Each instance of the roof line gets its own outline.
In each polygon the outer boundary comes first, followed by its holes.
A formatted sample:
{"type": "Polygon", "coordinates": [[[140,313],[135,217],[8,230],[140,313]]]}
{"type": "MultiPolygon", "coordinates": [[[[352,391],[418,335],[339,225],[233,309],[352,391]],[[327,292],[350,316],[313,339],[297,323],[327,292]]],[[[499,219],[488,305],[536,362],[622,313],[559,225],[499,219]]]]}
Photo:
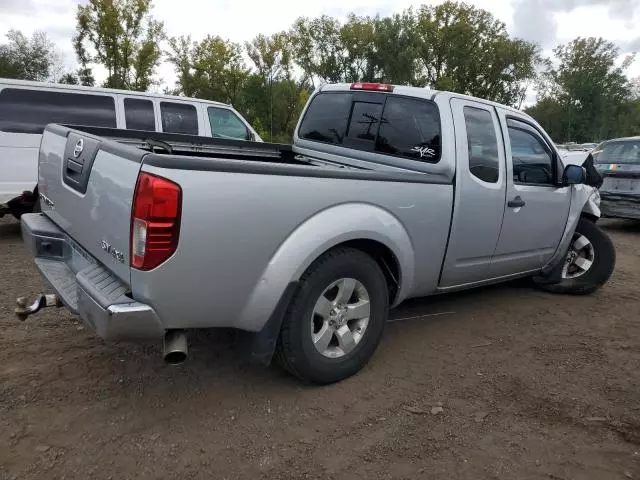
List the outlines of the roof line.
{"type": "Polygon", "coordinates": [[[14,85],[19,86],[45,88],[50,88],[91,92],[95,92],[112,94],[129,95],[171,99],[185,101],[196,101],[221,106],[232,106],[226,103],[192,97],[173,95],[168,95],[160,93],[144,92],[129,90],[117,89],[101,87],[93,87],[78,85],[73,85],[56,83],[9,79],[0,77],[0,86],[9,86],[14,85]]]}

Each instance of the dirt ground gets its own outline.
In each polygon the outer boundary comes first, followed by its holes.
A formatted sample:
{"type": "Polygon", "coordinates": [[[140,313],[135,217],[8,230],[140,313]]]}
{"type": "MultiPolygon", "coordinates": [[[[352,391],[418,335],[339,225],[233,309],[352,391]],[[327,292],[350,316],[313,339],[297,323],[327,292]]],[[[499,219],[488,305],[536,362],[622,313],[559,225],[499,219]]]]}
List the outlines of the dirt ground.
{"type": "Polygon", "coordinates": [[[228,479],[242,478],[433,479],[640,479],[640,225],[618,221],[602,222],[617,246],[618,264],[609,285],[590,297],[558,296],[535,291],[522,282],[407,303],[391,314],[396,321],[389,324],[375,357],[361,373],[342,383],[325,387],[303,385],[276,368],[264,368],[246,362],[236,336],[227,331],[191,335],[190,360],[181,367],[169,368],[162,363],[159,345],[106,345],[66,311],[45,311],[21,324],[12,315],[14,297],[42,292],[43,284],[20,241],[18,223],[4,218],[0,228],[0,479],[127,479],[131,478],[228,479]]]}

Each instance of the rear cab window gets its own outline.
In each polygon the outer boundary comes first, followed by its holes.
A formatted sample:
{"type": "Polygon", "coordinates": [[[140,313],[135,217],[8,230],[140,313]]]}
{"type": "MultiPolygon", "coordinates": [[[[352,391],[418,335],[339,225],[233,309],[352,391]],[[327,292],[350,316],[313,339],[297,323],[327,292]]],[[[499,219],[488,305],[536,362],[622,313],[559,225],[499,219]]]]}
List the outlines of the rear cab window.
{"type": "Polygon", "coordinates": [[[35,89],[9,88],[0,89],[0,132],[41,134],[45,126],[50,123],[84,126],[106,127],[117,128],[115,103],[114,96],[104,95],[64,92],[47,89],[39,90],[35,89]]]}
{"type": "Polygon", "coordinates": [[[420,99],[389,96],[384,109],[382,121],[376,143],[376,151],[378,152],[430,163],[436,163],[440,157],[440,144],[441,140],[440,123],[438,108],[434,103],[420,99]]]}
{"type": "Polygon", "coordinates": [[[342,145],[347,130],[352,104],[352,99],[353,95],[349,93],[319,93],[313,100],[309,107],[301,124],[299,136],[309,140],[338,145],[342,145]]]}
{"type": "Polygon", "coordinates": [[[426,99],[381,93],[328,92],[317,94],[309,106],[299,128],[298,136],[303,139],[406,159],[430,163],[438,163],[441,153],[441,131],[439,113],[436,104],[426,99]]]}

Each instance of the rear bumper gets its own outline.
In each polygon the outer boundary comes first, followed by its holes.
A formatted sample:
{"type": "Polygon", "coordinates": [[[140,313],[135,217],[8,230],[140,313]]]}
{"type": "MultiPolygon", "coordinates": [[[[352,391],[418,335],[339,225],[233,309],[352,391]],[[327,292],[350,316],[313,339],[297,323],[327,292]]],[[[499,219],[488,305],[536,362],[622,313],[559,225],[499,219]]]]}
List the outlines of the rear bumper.
{"type": "Polygon", "coordinates": [[[137,302],[129,297],[129,288],[70,238],[43,214],[26,214],[21,217],[22,233],[24,242],[35,258],[36,266],[68,309],[73,313],[78,315],[105,340],[128,340],[161,338],[165,330],[154,310],[148,305],[137,302]]]}
{"type": "Polygon", "coordinates": [[[601,201],[600,208],[603,216],[608,217],[631,219],[640,219],[640,195],[635,195],[613,194],[601,191],[601,201]]]}

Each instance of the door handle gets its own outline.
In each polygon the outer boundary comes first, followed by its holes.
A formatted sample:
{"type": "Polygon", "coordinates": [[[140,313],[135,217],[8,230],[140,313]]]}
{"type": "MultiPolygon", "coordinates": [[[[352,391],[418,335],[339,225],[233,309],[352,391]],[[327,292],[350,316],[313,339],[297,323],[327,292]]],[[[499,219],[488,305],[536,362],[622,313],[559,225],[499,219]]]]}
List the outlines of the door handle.
{"type": "Polygon", "coordinates": [[[520,196],[516,196],[513,200],[508,201],[507,205],[511,208],[517,208],[525,206],[525,202],[522,200],[520,196]]]}

